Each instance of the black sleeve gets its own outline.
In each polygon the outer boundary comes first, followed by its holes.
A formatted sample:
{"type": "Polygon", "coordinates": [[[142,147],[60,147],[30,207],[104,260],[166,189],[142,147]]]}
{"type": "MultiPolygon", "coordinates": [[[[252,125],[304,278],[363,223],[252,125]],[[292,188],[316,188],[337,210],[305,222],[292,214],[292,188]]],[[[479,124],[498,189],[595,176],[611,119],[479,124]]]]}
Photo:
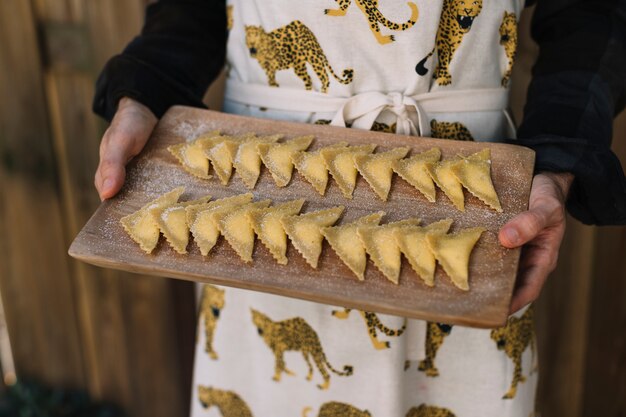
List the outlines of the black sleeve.
{"type": "Polygon", "coordinates": [[[226,13],[224,0],[161,0],[147,7],[145,22],[141,34],[128,45],[123,52],[109,60],[97,81],[93,109],[98,114],[110,121],[116,112],[119,99],[125,96],[132,98],[146,105],[159,119],[171,105],[180,104],[198,107],[205,107],[201,100],[210,83],[216,78],[224,63],[226,44],[226,13]]]}
{"type": "Polygon", "coordinates": [[[540,48],[538,59],[533,69],[533,77],[529,90],[522,123],[518,132],[518,143],[536,150],[536,171],[571,172],[576,176],[567,204],[568,212],[584,223],[601,225],[626,224],[626,179],[618,158],[610,149],[614,116],[624,108],[626,97],[626,0],[597,0],[593,1],[571,0],[538,0],[532,25],[532,34],[540,48]]]}

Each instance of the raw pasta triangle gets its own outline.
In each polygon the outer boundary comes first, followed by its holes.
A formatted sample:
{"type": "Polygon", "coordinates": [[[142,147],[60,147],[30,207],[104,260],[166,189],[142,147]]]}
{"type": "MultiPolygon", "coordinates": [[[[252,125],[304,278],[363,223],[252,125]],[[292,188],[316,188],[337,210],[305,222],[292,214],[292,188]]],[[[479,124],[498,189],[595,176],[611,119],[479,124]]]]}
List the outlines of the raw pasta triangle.
{"type": "Polygon", "coordinates": [[[490,149],[486,148],[481,151],[462,159],[451,167],[452,171],[462,185],[471,193],[497,212],[502,212],[501,205],[491,179],[491,172],[490,149]]]}
{"type": "Polygon", "coordinates": [[[209,252],[215,245],[220,234],[219,230],[212,218],[212,214],[221,210],[231,210],[242,205],[249,203],[253,197],[252,193],[247,193],[218,200],[204,204],[188,206],[186,209],[187,221],[190,227],[190,230],[203,256],[207,256],[209,252]]]}
{"type": "Polygon", "coordinates": [[[314,188],[320,195],[324,196],[327,187],[329,176],[329,172],[320,152],[324,149],[339,148],[343,148],[347,147],[347,142],[338,142],[338,143],[325,147],[314,152],[308,152],[300,151],[294,154],[292,158],[295,167],[298,171],[314,188]]]}
{"type": "Polygon", "coordinates": [[[293,170],[293,166],[292,157],[296,152],[306,150],[313,140],[313,136],[302,136],[283,143],[262,143],[257,145],[257,149],[263,163],[269,170],[277,186],[284,187],[290,182],[293,170]]]}
{"type": "Polygon", "coordinates": [[[353,222],[345,225],[326,227],[321,229],[323,235],[340,258],[361,281],[364,280],[364,276],[367,260],[365,248],[357,233],[358,227],[366,225],[377,226],[385,213],[383,212],[378,212],[360,218],[353,222]]]}
{"type": "Polygon", "coordinates": [[[232,174],[233,165],[235,157],[241,142],[249,138],[253,138],[255,134],[247,134],[242,136],[224,136],[207,146],[205,152],[206,156],[210,161],[215,172],[223,185],[227,185],[228,182],[232,174]]]}
{"type": "Polygon", "coordinates": [[[179,187],[161,196],[150,202],[137,211],[120,219],[120,222],[125,230],[134,241],[137,242],[142,250],[149,254],[153,251],[157,244],[160,235],[159,228],[150,211],[155,208],[168,206],[176,203],[184,191],[184,187],[179,187]]]}
{"type": "Polygon", "coordinates": [[[391,187],[393,172],[392,166],[397,161],[405,157],[409,151],[409,147],[398,147],[382,153],[376,154],[359,154],[354,156],[354,160],[359,173],[363,176],[370,186],[381,199],[386,202],[391,187]]]}
{"type": "Polygon", "coordinates": [[[191,142],[172,145],[167,148],[170,153],[175,156],[184,169],[193,175],[203,179],[209,179],[213,177],[209,173],[209,161],[204,152],[207,140],[212,140],[219,137],[219,131],[211,131],[213,132],[208,132],[191,142]]]}
{"type": "Polygon", "coordinates": [[[199,199],[195,200],[152,209],[151,213],[159,228],[172,248],[179,254],[187,254],[186,248],[189,240],[189,226],[186,220],[186,207],[192,205],[202,204],[206,203],[210,200],[211,196],[206,196],[199,199]]]}
{"type": "Polygon", "coordinates": [[[451,159],[433,163],[427,163],[426,167],[431,177],[451,201],[459,211],[465,211],[464,204],[464,196],[461,184],[453,172],[452,167],[460,160],[456,159],[451,159]]]}
{"type": "Polygon", "coordinates": [[[271,204],[271,200],[264,200],[254,203],[250,203],[234,209],[220,210],[213,214],[213,218],[220,232],[244,262],[252,262],[252,255],[254,247],[255,235],[253,228],[249,220],[248,214],[250,211],[267,207],[271,204]]]}
{"type": "Polygon", "coordinates": [[[233,165],[236,170],[237,175],[241,178],[245,186],[250,189],[254,188],[260,174],[261,166],[261,159],[257,149],[257,145],[263,143],[276,143],[283,135],[276,135],[260,137],[252,137],[243,140],[238,149],[233,162],[233,165]]]}
{"type": "Polygon", "coordinates": [[[267,248],[278,263],[285,266],[288,262],[286,255],[287,245],[287,236],[281,221],[283,217],[297,215],[300,211],[305,201],[303,199],[299,199],[263,209],[250,211],[248,215],[254,231],[261,241],[267,248]]]}
{"type": "Polygon", "coordinates": [[[479,227],[462,230],[455,234],[448,235],[430,232],[426,237],[427,242],[437,260],[441,265],[446,273],[451,279],[454,285],[460,289],[465,291],[469,290],[468,277],[469,279],[469,261],[472,250],[482,234],[486,229],[479,227]]]}
{"type": "Polygon", "coordinates": [[[332,226],[338,219],[344,210],[344,206],[339,206],[332,208],[294,216],[284,217],[281,221],[286,232],[295,247],[302,255],[308,264],[316,269],[322,249],[323,236],[320,230],[324,227],[332,226]]]}
{"type": "Polygon", "coordinates": [[[426,167],[426,163],[434,163],[439,161],[441,156],[441,151],[437,148],[433,148],[429,150],[405,159],[397,160],[393,165],[393,169],[398,175],[423,194],[429,201],[434,203],[436,198],[436,192],[434,183],[426,167]]]}
{"type": "Polygon", "coordinates": [[[371,154],[375,149],[377,145],[367,145],[351,146],[346,148],[340,147],[336,148],[324,149],[320,152],[330,173],[342,192],[345,198],[351,199],[356,183],[357,174],[358,172],[354,160],[355,156],[361,154],[371,154]]]}
{"type": "Polygon", "coordinates": [[[403,228],[396,230],[394,234],[401,251],[408,260],[412,268],[424,282],[427,286],[434,287],[434,279],[436,264],[436,260],[426,240],[426,236],[429,232],[433,235],[446,234],[452,223],[452,219],[445,219],[424,227],[416,226],[403,228]]]}
{"type": "Polygon", "coordinates": [[[357,232],[367,252],[377,268],[384,274],[386,278],[395,284],[398,284],[401,267],[401,252],[394,236],[396,230],[405,227],[419,225],[420,219],[414,218],[378,226],[362,226],[358,228],[357,232]]]}

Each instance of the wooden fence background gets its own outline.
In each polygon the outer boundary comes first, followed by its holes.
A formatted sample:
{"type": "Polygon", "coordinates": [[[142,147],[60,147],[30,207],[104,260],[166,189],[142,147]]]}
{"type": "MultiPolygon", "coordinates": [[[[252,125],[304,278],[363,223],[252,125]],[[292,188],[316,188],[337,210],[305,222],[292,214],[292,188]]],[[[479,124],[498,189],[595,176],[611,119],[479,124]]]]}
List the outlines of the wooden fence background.
{"type": "MultiPolygon", "coordinates": [[[[109,57],[119,51],[139,30],[147,0],[0,0],[0,286],[18,377],[35,378],[52,385],[87,389],[94,397],[119,404],[133,417],[185,416],[188,410],[195,324],[193,287],[189,283],[99,269],[70,260],[65,250],[99,202],[92,185],[100,138],[106,126],[90,112],[95,76],[109,57]]],[[[570,221],[558,269],[550,279],[537,306],[542,375],[537,406],[544,416],[613,417],[626,415],[626,237],[626,227],[592,228],[570,221]]],[[[525,13],[521,27],[522,38],[511,103],[519,120],[529,74],[537,50],[528,37],[529,12],[525,13]]],[[[626,167],[626,115],[615,121],[615,149],[626,167]]],[[[207,99],[218,100],[215,93],[207,99]]]]}

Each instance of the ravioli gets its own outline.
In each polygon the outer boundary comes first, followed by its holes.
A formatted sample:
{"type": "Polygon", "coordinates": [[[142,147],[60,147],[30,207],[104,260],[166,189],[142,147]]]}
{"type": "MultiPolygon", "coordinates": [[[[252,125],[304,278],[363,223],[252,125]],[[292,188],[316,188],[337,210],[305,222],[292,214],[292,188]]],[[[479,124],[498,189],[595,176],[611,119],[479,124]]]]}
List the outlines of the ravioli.
{"type": "Polygon", "coordinates": [[[406,156],[409,151],[409,147],[397,147],[385,152],[374,154],[359,154],[354,156],[354,160],[358,171],[368,183],[374,192],[378,195],[381,200],[386,201],[391,187],[393,172],[393,164],[406,156]]]}
{"type": "Polygon", "coordinates": [[[248,203],[252,201],[253,197],[252,193],[247,193],[218,200],[204,204],[187,206],[186,211],[187,221],[194,239],[200,250],[203,256],[207,256],[209,252],[215,245],[220,234],[219,229],[213,220],[212,215],[216,212],[226,210],[232,210],[235,208],[248,203]]]}
{"type": "Polygon", "coordinates": [[[275,206],[263,209],[253,210],[248,213],[248,216],[255,233],[270,252],[278,264],[285,265],[289,262],[286,256],[287,244],[287,236],[281,221],[284,217],[297,215],[300,211],[305,201],[303,199],[299,199],[280,204],[275,206]]]}
{"type": "Polygon", "coordinates": [[[332,226],[339,218],[344,210],[344,206],[340,206],[327,209],[303,214],[296,216],[288,216],[281,219],[282,224],[293,245],[301,254],[309,265],[316,269],[322,250],[323,236],[321,230],[324,227],[332,226]]]}
{"type": "Polygon", "coordinates": [[[362,154],[370,154],[375,150],[376,144],[365,145],[324,149],[320,152],[330,173],[337,184],[345,198],[351,199],[356,185],[356,181],[358,172],[354,160],[354,156],[362,154]]]}
{"type": "Polygon", "coordinates": [[[375,265],[389,281],[398,284],[401,267],[401,252],[398,244],[395,238],[395,230],[405,227],[419,225],[420,219],[413,218],[377,226],[362,226],[358,227],[357,232],[359,237],[371,259],[375,265]]]}
{"type": "Polygon", "coordinates": [[[294,166],[293,164],[292,157],[296,152],[306,150],[310,145],[313,140],[313,136],[302,136],[283,143],[261,143],[256,146],[263,163],[269,170],[277,186],[284,187],[290,182],[294,166]]]}
{"type": "Polygon", "coordinates": [[[220,137],[219,131],[212,131],[204,134],[192,141],[178,144],[172,145],[167,148],[170,153],[176,157],[176,158],[186,171],[197,177],[204,179],[209,179],[213,177],[209,173],[210,163],[205,154],[205,150],[207,143],[215,140],[220,137]]]}
{"type": "Polygon", "coordinates": [[[248,214],[253,210],[265,208],[271,204],[271,200],[264,200],[259,202],[249,203],[239,207],[216,211],[212,214],[213,220],[221,233],[231,246],[244,262],[252,262],[252,255],[254,247],[255,235],[252,225],[249,220],[248,214]]]}
{"type": "Polygon", "coordinates": [[[433,148],[429,150],[405,159],[400,160],[395,162],[392,167],[397,174],[424,195],[429,202],[435,202],[436,198],[436,191],[434,182],[426,167],[426,163],[434,163],[439,161],[441,156],[441,151],[437,148],[433,148]]]}
{"type": "Polygon", "coordinates": [[[172,248],[179,254],[187,254],[186,248],[189,241],[189,226],[186,220],[186,207],[192,205],[202,204],[206,203],[210,200],[211,196],[206,196],[199,199],[195,200],[152,209],[151,214],[158,225],[160,230],[172,248]]]}
{"type": "Polygon", "coordinates": [[[125,230],[134,241],[139,244],[140,248],[144,251],[149,254],[153,251],[157,244],[160,234],[158,225],[151,214],[151,210],[156,208],[169,206],[176,203],[185,190],[184,187],[179,187],[155,199],[145,205],[137,211],[120,219],[120,222],[125,230]]]}
{"type": "Polygon", "coordinates": [[[409,262],[412,268],[427,286],[434,287],[434,280],[436,264],[436,259],[429,246],[426,240],[426,234],[437,235],[447,233],[453,221],[450,219],[445,219],[428,225],[424,227],[414,226],[400,228],[395,231],[394,235],[401,251],[409,262]]]}
{"type": "Polygon", "coordinates": [[[491,155],[489,147],[462,159],[451,167],[453,173],[461,184],[472,194],[478,198],[491,208],[498,212],[503,212],[502,208],[491,178],[491,155]]]}
{"type": "Polygon", "coordinates": [[[261,159],[256,146],[262,143],[275,143],[284,135],[278,134],[277,135],[258,137],[252,137],[244,139],[240,144],[234,158],[233,165],[238,175],[248,189],[254,189],[260,175],[261,169],[261,159]]]}
{"type": "Polygon", "coordinates": [[[455,234],[449,234],[447,235],[434,232],[428,233],[426,237],[427,242],[437,260],[451,279],[454,285],[460,289],[465,291],[469,291],[469,261],[472,250],[482,234],[487,229],[480,227],[461,230],[455,234]]]}
{"type": "Polygon", "coordinates": [[[234,159],[239,145],[239,138],[227,136],[206,149],[205,154],[210,161],[212,166],[222,185],[227,185],[232,173],[234,159]]]}
{"type": "Polygon", "coordinates": [[[439,162],[431,163],[427,163],[426,167],[431,177],[434,181],[450,200],[458,210],[464,212],[464,196],[461,184],[455,174],[453,173],[452,168],[459,160],[457,159],[452,159],[439,162]]]}
{"type": "Polygon", "coordinates": [[[344,263],[357,277],[360,281],[364,280],[364,275],[367,261],[365,248],[357,233],[359,227],[367,225],[377,226],[385,213],[383,212],[377,212],[360,218],[351,223],[343,225],[321,228],[322,234],[339,257],[344,263]]]}
{"type": "Polygon", "coordinates": [[[298,171],[314,188],[320,195],[324,196],[327,187],[329,176],[329,172],[325,162],[321,154],[322,150],[336,148],[344,148],[347,146],[347,142],[338,142],[338,143],[325,147],[313,152],[300,151],[294,154],[292,158],[295,167],[298,171]]]}

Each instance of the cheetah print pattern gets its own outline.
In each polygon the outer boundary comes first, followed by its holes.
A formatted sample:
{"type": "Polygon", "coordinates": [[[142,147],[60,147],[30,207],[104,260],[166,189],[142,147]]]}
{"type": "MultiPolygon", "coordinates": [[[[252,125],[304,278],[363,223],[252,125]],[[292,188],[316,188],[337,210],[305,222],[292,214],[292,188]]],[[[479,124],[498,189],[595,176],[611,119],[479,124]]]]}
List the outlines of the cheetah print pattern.
{"type": "Polygon", "coordinates": [[[482,9],[482,0],[444,0],[443,6],[436,38],[436,45],[430,53],[418,63],[415,69],[418,74],[422,76],[427,74],[428,70],[425,66],[426,62],[436,51],[438,59],[437,65],[433,75],[438,85],[449,85],[452,81],[452,77],[449,71],[449,66],[454,54],[459,47],[465,34],[470,31],[475,19],[480,13],[482,9]]]}
{"type": "Polygon", "coordinates": [[[454,413],[447,409],[433,406],[429,406],[425,404],[422,404],[418,407],[414,407],[410,409],[407,413],[405,417],[456,417],[454,413]]]}
{"type": "MultiPolygon", "coordinates": [[[[504,394],[503,399],[511,399],[515,397],[518,384],[525,382],[526,378],[522,374],[522,356],[525,351],[530,345],[532,361],[534,363],[536,354],[536,350],[533,317],[533,308],[531,305],[521,317],[510,317],[505,326],[491,331],[491,338],[496,342],[498,350],[503,350],[506,354],[513,362],[515,366],[513,377],[509,390],[504,394]]],[[[534,371],[534,366],[530,373],[534,371]]]]}
{"type": "Polygon", "coordinates": [[[201,315],[204,319],[205,339],[206,339],[205,350],[211,358],[215,360],[219,358],[213,347],[213,340],[218,318],[219,320],[220,313],[224,307],[224,290],[218,288],[209,284],[205,284],[203,288],[203,292],[201,300],[201,315]]]}
{"type": "MultiPolygon", "coordinates": [[[[396,122],[390,125],[383,123],[375,121],[372,126],[370,130],[373,131],[385,133],[396,133],[396,122]]],[[[313,123],[320,125],[329,125],[331,122],[331,120],[325,119],[318,119],[313,123]]],[[[351,127],[351,124],[345,127],[351,127]]]]}
{"type": "MultiPolygon", "coordinates": [[[[344,403],[333,401],[325,403],[321,406],[317,417],[371,417],[370,411],[365,410],[361,410],[351,405],[344,403]]],[[[308,417],[308,412],[312,410],[309,406],[303,410],[302,417],[308,417]]]]}
{"type": "Polygon", "coordinates": [[[292,376],[294,373],[286,368],[283,355],[287,351],[301,351],[308,368],[307,380],[312,380],[313,372],[312,359],[323,378],[324,382],[316,386],[323,390],[328,389],[330,382],[330,375],[328,370],[339,376],[350,376],[353,372],[352,366],[347,365],[343,367],[343,371],[336,370],[329,362],[322,348],[318,335],[306,321],[299,317],[277,322],[272,321],[269,317],[255,310],[252,310],[252,318],[259,334],[275,356],[275,373],[273,379],[278,382],[281,378],[282,372],[292,376]]]}
{"type": "MultiPolygon", "coordinates": [[[[388,341],[383,342],[377,339],[377,330],[382,332],[386,335],[392,337],[396,336],[397,337],[401,336],[404,332],[406,328],[407,320],[405,319],[402,327],[396,330],[390,329],[383,324],[375,313],[371,312],[359,311],[359,312],[365,321],[368,329],[368,333],[373,346],[377,350],[386,349],[390,347],[390,342],[388,341]]],[[[342,311],[336,310],[331,311],[333,316],[340,319],[347,319],[351,311],[352,310],[347,308],[342,311]]]]}
{"type": "Polygon", "coordinates": [[[510,79],[517,49],[518,40],[517,19],[515,13],[510,13],[505,11],[504,13],[502,22],[499,28],[500,40],[500,44],[504,47],[506,55],[508,59],[508,63],[506,71],[502,79],[501,84],[503,87],[507,87],[510,79]]]}
{"type": "Polygon", "coordinates": [[[223,417],[254,417],[246,402],[241,399],[237,394],[231,391],[225,391],[216,389],[211,387],[199,386],[198,389],[200,403],[206,410],[214,406],[217,407],[223,417]]]}
{"type": "Polygon", "coordinates": [[[433,119],[430,124],[431,128],[431,135],[433,138],[448,139],[466,141],[474,141],[472,134],[466,126],[459,122],[438,122],[437,120],[433,119]]]}
{"type": "Polygon", "coordinates": [[[227,29],[228,31],[232,30],[234,22],[233,11],[233,5],[229,5],[226,7],[227,29]]]}
{"type": "Polygon", "coordinates": [[[452,325],[430,322],[426,323],[427,330],[425,344],[425,348],[426,358],[418,363],[418,370],[423,372],[430,377],[435,377],[439,376],[439,372],[435,364],[435,360],[437,352],[443,343],[444,339],[452,332],[452,325]]]}
{"type": "MultiPolygon", "coordinates": [[[[387,35],[385,36],[381,34],[379,24],[391,30],[398,31],[404,31],[414,26],[418,19],[419,14],[418,9],[416,4],[412,2],[407,3],[411,10],[411,16],[405,23],[395,23],[388,20],[380,11],[378,7],[378,0],[354,0],[363,13],[367,18],[371,30],[379,44],[383,45],[395,41],[394,35],[387,35]]],[[[325,9],[324,13],[330,16],[344,16],[353,0],[335,0],[340,8],[336,9],[325,9]]]]}
{"type": "Polygon", "coordinates": [[[251,57],[256,59],[267,75],[269,86],[279,87],[275,77],[277,71],[289,69],[293,69],[298,77],[304,82],[306,90],[313,90],[312,79],[308,72],[306,63],[310,64],[321,83],[321,92],[326,93],[330,84],[328,72],[339,82],[343,84],[350,84],[353,80],[354,70],[345,68],[341,78],[335,73],[315,36],[308,27],[300,21],[296,20],[283,27],[267,32],[261,26],[246,26],[246,44],[251,57]]]}

